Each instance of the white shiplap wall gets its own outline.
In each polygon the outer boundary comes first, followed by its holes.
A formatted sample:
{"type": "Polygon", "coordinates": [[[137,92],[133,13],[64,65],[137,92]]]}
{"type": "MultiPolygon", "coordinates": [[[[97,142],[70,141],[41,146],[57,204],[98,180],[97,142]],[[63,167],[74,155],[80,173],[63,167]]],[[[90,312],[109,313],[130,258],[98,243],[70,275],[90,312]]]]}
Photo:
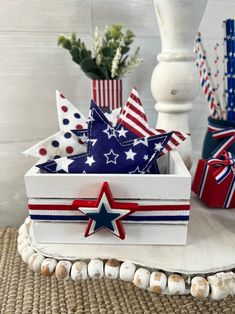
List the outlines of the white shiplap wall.
{"type": "MultiPolygon", "coordinates": [[[[0,17],[0,225],[19,225],[27,214],[23,176],[27,169],[33,164],[34,160],[23,156],[21,152],[33,144],[58,130],[55,101],[55,89],[59,89],[76,105],[87,114],[90,95],[90,81],[82,74],[77,65],[73,64],[67,52],[57,47],[57,35],[61,33],[67,34],[73,31],[77,31],[83,39],[91,45],[94,28],[117,22],[123,23],[136,33],[136,45],[141,46],[141,53],[145,61],[134,73],[125,79],[125,88],[124,93],[125,97],[134,85],[138,86],[143,103],[153,126],[156,120],[156,114],[153,109],[154,101],[151,95],[150,86],[151,73],[156,63],[156,55],[160,50],[160,39],[152,0],[132,0],[126,1],[96,0],[1,0],[0,17]]],[[[201,30],[210,54],[213,50],[213,45],[221,36],[221,21],[235,12],[235,2],[231,0],[210,0],[201,25],[201,30]]],[[[207,106],[200,92],[190,117],[190,122],[195,152],[200,150],[206,122],[207,106]]]]}

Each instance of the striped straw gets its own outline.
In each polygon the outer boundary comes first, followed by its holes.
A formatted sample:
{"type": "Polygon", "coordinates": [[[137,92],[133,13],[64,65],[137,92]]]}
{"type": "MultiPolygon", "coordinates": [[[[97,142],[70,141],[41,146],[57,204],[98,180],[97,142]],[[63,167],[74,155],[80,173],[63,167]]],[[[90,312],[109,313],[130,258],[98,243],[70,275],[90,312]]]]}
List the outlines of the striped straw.
{"type": "Polygon", "coordinates": [[[215,71],[214,75],[215,81],[215,91],[217,99],[219,99],[219,90],[220,86],[219,73],[220,75],[219,70],[219,55],[218,51],[219,47],[219,43],[216,43],[215,48],[214,46],[215,58],[214,62],[215,66],[215,71]]]}
{"type": "Polygon", "coordinates": [[[209,104],[209,110],[212,117],[217,119],[221,119],[222,117],[222,111],[220,105],[219,100],[215,92],[215,88],[214,83],[211,76],[211,70],[207,61],[206,51],[202,42],[201,35],[199,32],[196,39],[196,42],[195,51],[197,55],[197,59],[196,64],[199,67],[200,71],[200,80],[201,86],[209,104]]]}
{"type": "Polygon", "coordinates": [[[227,64],[226,60],[227,52],[226,33],[226,24],[224,20],[222,24],[223,32],[223,45],[224,49],[223,64],[224,71],[223,80],[223,98],[222,105],[223,119],[226,120],[227,116],[227,80],[227,64]]]}

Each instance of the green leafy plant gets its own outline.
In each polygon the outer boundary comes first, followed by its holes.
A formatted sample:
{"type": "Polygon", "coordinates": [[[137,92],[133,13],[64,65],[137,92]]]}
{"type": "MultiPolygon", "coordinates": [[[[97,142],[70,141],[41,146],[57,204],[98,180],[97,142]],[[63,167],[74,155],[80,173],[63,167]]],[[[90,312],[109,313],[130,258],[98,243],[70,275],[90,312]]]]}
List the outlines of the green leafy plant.
{"type": "Polygon", "coordinates": [[[133,71],[144,60],[139,57],[139,46],[135,51],[133,55],[129,56],[130,46],[134,41],[135,36],[133,32],[129,30],[123,31],[123,25],[119,24],[116,24],[106,28],[102,38],[97,27],[95,30],[93,48],[93,53],[87,48],[85,43],[73,32],[70,37],[66,37],[63,35],[58,36],[58,45],[69,51],[72,57],[72,60],[79,65],[81,69],[86,75],[88,77],[95,80],[116,79],[123,77],[133,71]]]}

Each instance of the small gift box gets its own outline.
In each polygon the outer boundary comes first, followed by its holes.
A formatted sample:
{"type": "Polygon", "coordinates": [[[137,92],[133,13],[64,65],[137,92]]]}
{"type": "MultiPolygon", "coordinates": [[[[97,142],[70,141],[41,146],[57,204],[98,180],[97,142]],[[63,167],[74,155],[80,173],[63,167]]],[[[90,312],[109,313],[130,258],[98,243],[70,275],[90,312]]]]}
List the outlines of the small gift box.
{"type": "Polygon", "coordinates": [[[232,154],[228,152],[223,152],[220,158],[213,158],[206,160],[203,159],[199,160],[192,187],[192,191],[196,193],[198,196],[207,206],[217,208],[235,208],[235,181],[234,166],[235,160],[232,154]]]}

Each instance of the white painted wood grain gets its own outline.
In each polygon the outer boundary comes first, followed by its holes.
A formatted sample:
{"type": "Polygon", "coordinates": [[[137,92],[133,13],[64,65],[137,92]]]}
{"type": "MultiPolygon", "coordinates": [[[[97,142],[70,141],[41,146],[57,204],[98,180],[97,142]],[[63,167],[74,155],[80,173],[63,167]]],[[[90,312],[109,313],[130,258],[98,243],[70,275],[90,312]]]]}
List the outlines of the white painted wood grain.
{"type": "Polygon", "coordinates": [[[40,32],[45,32],[52,31],[56,33],[65,32],[70,32],[77,28],[80,33],[90,33],[91,17],[91,1],[89,0],[35,0],[1,0],[0,21],[0,29],[4,31],[10,31],[17,32],[21,31],[40,32]]]}
{"type": "Polygon", "coordinates": [[[110,232],[104,229],[99,231],[91,237],[84,237],[84,234],[87,227],[87,223],[45,222],[33,222],[31,226],[31,231],[33,234],[35,241],[40,245],[51,243],[72,244],[91,244],[106,245],[110,244],[123,245],[136,245],[136,243],[138,238],[138,245],[185,245],[187,240],[188,225],[184,224],[143,224],[145,223],[137,224],[125,224],[126,238],[123,240],[110,234],[110,232]]]}
{"type": "MultiPolygon", "coordinates": [[[[153,69],[156,63],[156,55],[160,50],[160,39],[152,0],[133,0],[118,2],[111,0],[9,0],[2,0],[0,14],[0,151],[0,225],[16,225],[22,222],[27,213],[25,209],[26,198],[23,180],[23,175],[30,167],[34,163],[34,159],[26,159],[20,152],[40,140],[50,135],[58,130],[55,101],[55,89],[59,89],[77,106],[86,113],[88,109],[90,94],[90,82],[71,60],[67,52],[57,46],[57,34],[77,31],[90,47],[92,42],[92,33],[96,24],[100,27],[117,22],[122,22],[136,33],[136,46],[141,46],[141,53],[145,61],[136,71],[125,80],[124,99],[134,84],[138,87],[146,111],[149,116],[150,124],[154,126],[156,119],[156,113],[153,108],[154,104],[150,89],[150,81],[153,69]]],[[[235,2],[231,0],[210,0],[200,27],[203,34],[205,45],[208,50],[209,59],[212,59],[214,43],[222,37],[221,22],[225,17],[235,17],[235,2]]],[[[205,130],[208,111],[206,101],[200,92],[194,103],[194,108],[189,117],[194,151],[199,155],[205,130]]]]}
{"type": "MultiPolygon", "coordinates": [[[[0,42],[4,42],[4,46],[2,47],[3,55],[0,59],[0,81],[1,109],[0,124],[4,129],[4,133],[0,133],[0,141],[18,141],[45,138],[58,130],[55,96],[55,90],[58,89],[76,106],[85,114],[87,115],[90,101],[90,81],[79,68],[79,66],[72,62],[70,56],[67,51],[56,46],[56,35],[51,33],[46,34],[42,33],[23,33],[12,34],[0,33],[0,42]],[[9,115],[14,126],[14,130],[9,122],[9,115]],[[20,130],[20,132],[15,132],[15,129],[20,130]]],[[[149,83],[155,62],[156,51],[160,47],[160,43],[159,39],[146,39],[140,38],[136,40],[135,46],[141,46],[141,53],[145,61],[134,73],[124,80],[124,95],[123,100],[126,101],[128,94],[135,85],[138,88],[144,105],[151,114],[153,103],[150,97],[150,87],[149,83]],[[155,46],[156,50],[149,50],[151,43],[155,46]]],[[[91,48],[92,48],[92,40],[91,36],[82,36],[91,48]]]]}

